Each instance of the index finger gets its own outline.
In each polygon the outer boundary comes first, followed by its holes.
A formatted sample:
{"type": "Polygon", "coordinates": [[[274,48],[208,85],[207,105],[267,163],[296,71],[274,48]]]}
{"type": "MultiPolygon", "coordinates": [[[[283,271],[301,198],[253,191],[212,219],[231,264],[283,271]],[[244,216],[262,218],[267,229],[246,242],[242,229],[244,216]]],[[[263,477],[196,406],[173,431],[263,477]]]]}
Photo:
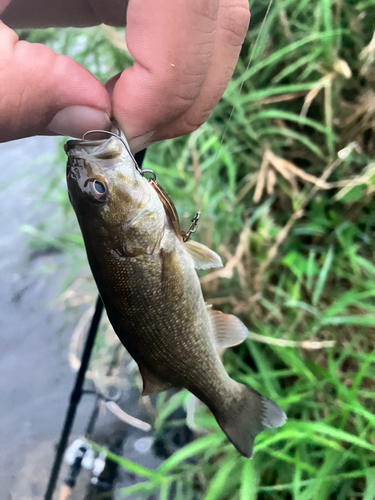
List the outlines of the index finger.
{"type": "MultiPolygon", "coordinates": [[[[175,121],[193,107],[201,91],[212,63],[212,58],[218,38],[217,28],[221,4],[227,4],[226,0],[138,0],[130,0],[127,15],[127,25],[126,39],[129,50],[135,59],[134,65],[123,72],[118,78],[114,85],[112,100],[114,116],[131,140],[139,136],[155,134],[160,140],[157,131],[175,121]]],[[[214,84],[224,79],[223,92],[229,80],[226,59],[220,64],[215,64],[214,84]]],[[[214,92],[211,97],[208,91],[206,101],[200,105],[206,109],[213,108],[219,98],[214,92]]],[[[240,24],[243,37],[246,32],[247,22],[238,22],[234,13],[233,24],[240,24]]],[[[238,17],[246,14],[243,0],[238,0],[238,17]]],[[[238,44],[232,48],[236,59],[238,54],[238,44]]],[[[230,56],[230,47],[225,53],[225,58],[230,56]]],[[[184,133],[183,126],[179,133],[184,133]]],[[[187,129],[185,133],[192,131],[187,129]]]]}

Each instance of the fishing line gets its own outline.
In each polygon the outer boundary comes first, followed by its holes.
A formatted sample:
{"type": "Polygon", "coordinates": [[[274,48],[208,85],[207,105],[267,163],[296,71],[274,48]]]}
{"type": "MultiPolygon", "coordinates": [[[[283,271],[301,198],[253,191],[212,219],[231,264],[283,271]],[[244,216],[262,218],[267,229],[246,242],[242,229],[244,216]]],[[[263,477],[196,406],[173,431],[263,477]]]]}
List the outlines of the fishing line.
{"type": "MultiPolygon", "coordinates": [[[[238,90],[238,97],[240,97],[244,84],[246,80],[246,74],[248,71],[252,62],[257,48],[259,43],[260,37],[264,27],[274,0],[270,0],[265,14],[263,19],[253,48],[251,52],[249,60],[244,73],[245,77],[243,78],[238,90]]],[[[213,162],[215,164],[218,158],[221,149],[231,120],[235,109],[235,105],[233,105],[223,133],[213,162]]],[[[208,184],[208,181],[207,181],[203,192],[201,198],[201,208],[199,214],[200,214],[204,211],[206,207],[203,207],[204,196],[206,192],[208,184]]]]}

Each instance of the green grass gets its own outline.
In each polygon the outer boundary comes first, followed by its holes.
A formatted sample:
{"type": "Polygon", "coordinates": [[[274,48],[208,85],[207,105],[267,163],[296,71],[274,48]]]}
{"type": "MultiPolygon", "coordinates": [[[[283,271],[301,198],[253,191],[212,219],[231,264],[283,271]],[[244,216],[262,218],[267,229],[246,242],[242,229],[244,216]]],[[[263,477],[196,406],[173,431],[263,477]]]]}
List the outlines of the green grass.
{"type": "MultiPolygon", "coordinates": [[[[223,500],[275,499],[316,500],[373,499],[375,495],[375,282],[374,236],[375,218],[373,145],[375,140],[374,117],[366,117],[374,71],[360,54],[372,37],[375,1],[275,0],[263,24],[267,4],[254,3],[252,22],[233,80],[208,122],[192,135],[149,147],[145,167],[154,169],[160,182],[175,202],[185,228],[197,210],[203,209],[197,237],[224,256],[224,263],[242,243],[242,252],[231,277],[219,278],[203,283],[204,296],[224,311],[238,314],[251,331],[268,339],[268,344],[250,340],[225,354],[225,364],[231,376],[276,400],[289,416],[283,428],[262,433],[257,439],[253,461],[242,459],[224,437],[210,414],[201,405],[195,419],[204,434],[166,460],[155,472],[147,470],[123,458],[111,456],[126,469],[144,478],[144,482],[125,489],[124,495],[137,492],[145,497],[158,490],[161,498],[223,500]],[[268,176],[259,202],[252,201],[265,150],[318,178],[337,160],[338,152],[354,141],[359,145],[345,158],[337,162],[327,180],[332,189],[315,189],[312,183],[268,166],[268,176]],[[277,345],[277,339],[296,341],[336,341],[335,347],[312,350],[277,345]],[[306,95],[313,89],[319,89],[304,117],[300,115],[306,95]],[[347,62],[353,75],[348,79],[337,70],[339,58],[347,62]],[[358,177],[369,171],[365,180],[354,185],[336,183],[358,177]],[[302,207],[302,217],[293,215],[302,207]]],[[[101,27],[84,30],[22,32],[23,37],[43,39],[87,66],[103,81],[130,62],[129,58],[102,38],[101,27]],[[72,48],[79,33],[82,50],[72,48]]],[[[53,233],[53,241],[75,256],[71,276],[87,273],[84,252],[60,175],[48,193],[66,213],[66,224],[60,234],[53,233]]],[[[184,393],[159,400],[155,427],[160,430],[169,414],[188,396],[184,393]]],[[[48,239],[48,229],[33,235],[48,239]]]]}

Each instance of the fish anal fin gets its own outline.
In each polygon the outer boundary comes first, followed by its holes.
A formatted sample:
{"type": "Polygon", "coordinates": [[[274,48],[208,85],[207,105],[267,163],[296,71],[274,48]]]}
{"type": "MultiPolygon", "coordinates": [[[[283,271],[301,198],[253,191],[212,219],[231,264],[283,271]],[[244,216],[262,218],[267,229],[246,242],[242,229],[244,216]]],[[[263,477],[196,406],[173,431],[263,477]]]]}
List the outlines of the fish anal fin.
{"type": "Polygon", "coordinates": [[[166,383],[161,381],[150,372],[149,370],[139,363],[138,362],[138,366],[141,374],[142,375],[143,385],[142,395],[144,396],[165,391],[171,388],[173,386],[169,383],[166,383]]]}
{"type": "Polygon", "coordinates": [[[183,244],[186,251],[194,261],[194,267],[197,269],[207,269],[214,268],[223,267],[223,265],[220,257],[217,253],[210,249],[206,246],[193,240],[189,240],[183,244]]]}
{"type": "Polygon", "coordinates": [[[236,316],[229,314],[225,314],[219,311],[213,310],[210,305],[207,305],[207,310],[210,320],[211,327],[215,342],[216,349],[222,349],[237,345],[243,342],[248,337],[248,329],[236,316]]]}

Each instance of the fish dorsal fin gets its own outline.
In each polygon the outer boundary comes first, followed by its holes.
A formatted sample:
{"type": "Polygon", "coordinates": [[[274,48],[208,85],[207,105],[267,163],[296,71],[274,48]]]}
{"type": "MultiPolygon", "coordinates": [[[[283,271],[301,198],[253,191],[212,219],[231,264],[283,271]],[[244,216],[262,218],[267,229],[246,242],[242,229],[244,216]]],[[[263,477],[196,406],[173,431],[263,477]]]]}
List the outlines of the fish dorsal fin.
{"type": "Polygon", "coordinates": [[[223,265],[220,256],[206,246],[193,240],[189,240],[184,243],[184,247],[187,252],[194,261],[194,267],[197,269],[208,269],[212,268],[223,267],[223,265]]]}
{"type": "Polygon", "coordinates": [[[182,238],[182,233],[179,222],[178,214],[174,204],[172,200],[166,191],[154,180],[150,178],[149,183],[153,188],[156,192],[159,198],[163,204],[167,217],[171,224],[176,234],[180,238],[182,238]]]}
{"type": "Polygon", "coordinates": [[[139,369],[142,376],[143,384],[143,389],[142,394],[143,396],[151,394],[165,391],[171,388],[173,386],[169,383],[166,383],[159,380],[144,366],[139,363],[138,364],[139,369]]]}
{"type": "Polygon", "coordinates": [[[248,329],[236,316],[220,312],[212,309],[213,306],[207,305],[207,310],[210,320],[211,327],[215,342],[215,347],[218,349],[226,348],[240,344],[248,337],[248,329]]]}

